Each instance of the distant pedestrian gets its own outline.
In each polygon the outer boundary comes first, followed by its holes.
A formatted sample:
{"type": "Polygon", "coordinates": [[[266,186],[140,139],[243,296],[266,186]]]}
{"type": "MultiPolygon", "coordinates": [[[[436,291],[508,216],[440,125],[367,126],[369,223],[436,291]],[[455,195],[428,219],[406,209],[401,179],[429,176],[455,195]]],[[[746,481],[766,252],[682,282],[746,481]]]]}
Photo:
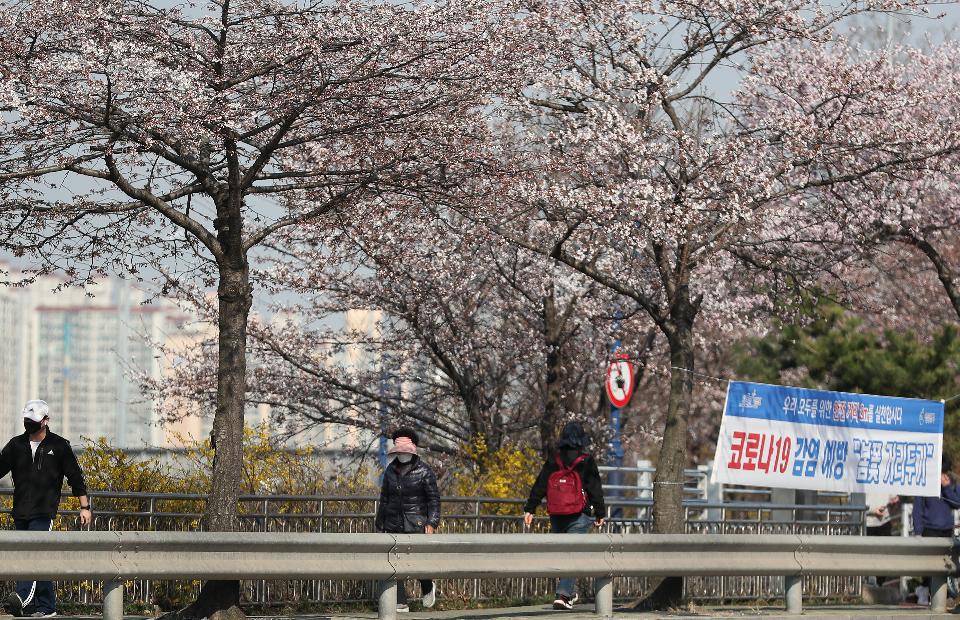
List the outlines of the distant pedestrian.
{"type": "MultiPolygon", "coordinates": [[[[601,527],[604,522],[605,508],[601,479],[596,461],[587,451],[589,440],[580,422],[569,422],[564,426],[557,444],[557,451],[545,461],[533,486],[524,508],[524,524],[530,526],[537,508],[545,496],[553,533],[588,533],[592,527],[601,527]]],[[[553,608],[561,610],[571,610],[578,599],[575,577],[563,577],[558,580],[553,608]]]]}
{"type": "MultiPolygon", "coordinates": [[[[419,457],[417,447],[419,440],[418,434],[410,428],[400,428],[392,434],[393,446],[387,454],[394,457],[384,472],[374,528],[379,532],[398,533],[420,533],[433,534],[439,525],[441,511],[440,498],[436,477],[432,469],[419,457]]],[[[420,579],[423,606],[427,608],[434,606],[436,598],[435,586],[432,580],[420,579]]],[[[406,589],[402,581],[398,584],[397,601],[397,612],[409,612],[406,589]]]]}
{"type": "MultiPolygon", "coordinates": [[[[865,498],[867,509],[865,515],[865,528],[867,536],[892,536],[892,514],[895,508],[899,506],[899,496],[878,492],[867,492],[865,498]]],[[[882,585],[885,581],[884,576],[870,576],[867,581],[871,585],[882,585]]]]}
{"type": "MultiPolygon", "coordinates": [[[[48,429],[50,417],[48,404],[41,400],[30,400],[22,411],[25,432],[11,439],[0,452],[0,478],[11,472],[14,486],[12,514],[16,530],[50,531],[59,506],[64,478],[68,481],[73,495],[79,498],[81,523],[88,526],[91,521],[91,509],[84,477],[69,441],[48,429]]],[[[18,581],[14,592],[6,598],[5,609],[14,616],[51,617],[56,615],[54,585],[49,581],[18,581]]]]}
{"type": "MultiPolygon", "coordinates": [[[[924,537],[934,537],[953,538],[955,525],[954,509],[960,508],[960,491],[952,476],[952,460],[944,454],[941,469],[941,493],[939,497],[914,497],[913,502],[913,510],[912,519],[914,535],[924,537]]],[[[916,591],[918,604],[929,604],[930,588],[930,578],[926,577],[916,591]]]]}

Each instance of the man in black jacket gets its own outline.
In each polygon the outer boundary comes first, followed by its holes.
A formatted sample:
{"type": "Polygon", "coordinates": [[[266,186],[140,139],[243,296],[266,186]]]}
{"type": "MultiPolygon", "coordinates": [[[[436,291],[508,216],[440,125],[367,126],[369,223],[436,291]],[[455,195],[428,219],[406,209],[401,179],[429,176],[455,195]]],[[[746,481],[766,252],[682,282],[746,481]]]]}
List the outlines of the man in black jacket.
{"type": "MultiPolygon", "coordinates": [[[[568,469],[576,462],[572,468],[579,476],[585,498],[582,511],[572,514],[550,514],[551,533],[588,533],[592,527],[600,527],[604,524],[605,507],[601,480],[597,464],[594,458],[585,452],[590,441],[581,424],[577,422],[569,422],[564,426],[557,444],[557,451],[554,456],[546,460],[530,492],[529,498],[524,508],[524,522],[527,527],[532,524],[535,511],[548,492],[548,485],[551,475],[560,470],[557,459],[568,469]]],[[[554,609],[571,610],[578,597],[576,590],[576,579],[572,577],[563,577],[558,580],[554,609]]]]}
{"type": "MultiPolygon", "coordinates": [[[[23,409],[25,432],[11,439],[0,452],[0,479],[10,471],[14,483],[13,518],[17,530],[50,531],[58,509],[64,477],[69,481],[73,495],[80,499],[80,516],[83,526],[91,523],[91,509],[83,474],[69,442],[48,429],[49,407],[43,400],[30,400],[23,409]]],[[[7,597],[5,609],[14,616],[48,617],[55,616],[55,597],[53,583],[48,581],[26,581],[16,583],[16,590],[7,597]]]]}

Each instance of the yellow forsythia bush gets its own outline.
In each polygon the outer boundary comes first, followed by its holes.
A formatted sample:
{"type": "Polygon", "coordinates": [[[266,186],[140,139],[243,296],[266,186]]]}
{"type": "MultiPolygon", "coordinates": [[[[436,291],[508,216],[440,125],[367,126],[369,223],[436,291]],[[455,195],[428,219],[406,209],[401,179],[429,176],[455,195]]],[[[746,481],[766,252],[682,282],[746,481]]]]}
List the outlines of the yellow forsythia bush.
{"type": "MultiPolygon", "coordinates": [[[[526,498],[542,463],[538,452],[531,447],[509,444],[493,450],[488,447],[482,435],[477,435],[464,450],[471,459],[461,471],[454,473],[453,489],[456,496],[477,496],[508,499],[526,498]]],[[[518,510],[517,506],[506,505],[499,505],[489,510],[496,514],[515,514],[518,510]]]]}
{"type": "MultiPolygon", "coordinates": [[[[266,423],[255,427],[244,427],[242,493],[247,494],[267,495],[282,494],[311,495],[319,493],[323,486],[322,472],[316,449],[311,446],[291,448],[282,447],[270,434],[266,423]]],[[[209,487],[214,453],[209,440],[198,441],[180,436],[174,436],[184,450],[173,460],[172,473],[181,480],[189,480],[197,492],[206,493],[209,487]]]]}
{"type": "MultiPolygon", "coordinates": [[[[139,459],[112,445],[106,439],[88,440],[77,456],[91,490],[122,492],[208,494],[214,452],[208,440],[199,441],[178,436],[179,448],[165,464],[155,459],[139,459]]],[[[367,469],[346,473],[331,471],[320,458],[317,449],[311,446],[292,448],[283,447],[270,435],[268,425],[244,428],[242,493],[249,495],[289,495],[304,496],[326,494],[356,495],[376,493],[377,489],[367,469]]],[[[101,506],[115,512],[131,514],[151,510],[148,499],[120,499],[99,500],[101,506]]],[[[153,511],[196,513],[203,512],[203,500],[162,500],[162,505],[153,505],[153,511]]],[[[314,511],[316,507],[304,502],[274,502],[270,511],[282,513],[314,511]]],[[[67,510],[76,510],[78,506],[76,498],[68,498],[62,506],[67,510]]],[[[246,503],[240,505],[242,513],[258,510],[259,506],[246,503]]]]}

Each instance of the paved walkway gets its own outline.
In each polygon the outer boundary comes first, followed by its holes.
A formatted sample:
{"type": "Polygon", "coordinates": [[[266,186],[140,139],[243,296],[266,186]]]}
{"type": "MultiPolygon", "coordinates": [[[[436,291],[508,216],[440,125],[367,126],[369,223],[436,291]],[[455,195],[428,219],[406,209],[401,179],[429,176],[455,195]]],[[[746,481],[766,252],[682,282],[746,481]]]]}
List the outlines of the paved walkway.
{"type": "MultiPolygon", "coordinates": [[[[741,618],[762,618],[766,620],[858,620],[878,620],[912,618],[930,618],[945,619],[958,617],[950,614],[934,614],[924,607],[872,606],[850,605],[846,606],[805,606],[803,616],[788,615],[782,608],[727,607],[721,608],[698,607],[672,612],[640,612],[623,608],[615,608],[615,619],[631,620],[678,619],[690,618],[699,620],[741,618]]],[[[597,620],[590,605],[577,606],[573,612],[556,611],[546,605],[493,609],[417,612],[398,614],[399,620],[505,620],[509,619],[526,620],[597,620]]],[[[377,617],[376,611],[359,614],[337,614],[326,617],[338,620],[371,620],[377,617]]]]}
{"type": "MultiPolygon", "coordinates": [[[[901,620],[905,618],[951,620],[960,615],[930,613],[929,608],[920,607],[847,605],[843,606],[814,606],[806,607],[802,616],[789,615],[781,608],[731,607],[716,608],[698,607],[670,612],[640,612],[620,607],[615,608],[614,620],[655,620],[659,619],[680,620],[686,619],[707,620],[713,619],[760,618],[764,620],[901,620]]],[[[398,620],[597,620],[591,605],[578,605],[572,612],[556,611],[547,605],[488,609],[413,612],[398,614],[398,620]]],[[[374,620],[378,617],[375,611],[330,614],[326,615],[264,616],[247,616],[251,620],[374,620]]],[[[56,620],[102,620],[101,616],[65,616],[58,616],[56,620]]],[[[128,616],[125,620],[153,620],[148,616],[128,616]]],[[[0,620],[12,620],[12,616],[0,614],[0,620]]]]}

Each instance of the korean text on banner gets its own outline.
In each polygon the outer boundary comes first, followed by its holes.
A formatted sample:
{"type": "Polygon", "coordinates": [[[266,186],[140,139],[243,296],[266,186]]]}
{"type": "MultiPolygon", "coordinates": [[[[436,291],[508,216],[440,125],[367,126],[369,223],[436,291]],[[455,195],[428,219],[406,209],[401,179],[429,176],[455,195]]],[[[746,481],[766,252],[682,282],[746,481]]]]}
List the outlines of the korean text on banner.
{"type": "Polygon", "coordinates": [[[719,434],[712,478],[714,482],[759,486],[831,491],[857,492],[874,491],[915,496],[939,496],[944,404],[936,401],[825,391],[743,382],[730,382],[719,434]]]}

